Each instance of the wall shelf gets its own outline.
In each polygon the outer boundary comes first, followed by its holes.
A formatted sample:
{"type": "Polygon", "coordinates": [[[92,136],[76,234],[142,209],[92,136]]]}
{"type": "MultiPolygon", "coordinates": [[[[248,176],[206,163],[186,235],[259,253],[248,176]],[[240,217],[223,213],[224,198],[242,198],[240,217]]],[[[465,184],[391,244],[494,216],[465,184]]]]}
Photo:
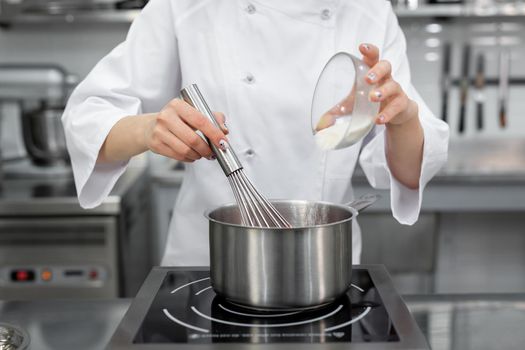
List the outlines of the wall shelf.
{"type": "MultiPolygon", "coordinates": [[[[476,19],[499,18],[516,18],[525,17],[525,3],[518,4],[509,3],[505,4],[500,4],[484,7],[475,6],[472,4],[462,4],[423,5],[416,8],[411,8],[403,6],[399,6],[395,7],[395,12],[400,19],[419,19],[440,17],[443,18],[463,18],[476,19]]],[[[105,10],[83,11],[59,14],[50,14],[24,13],[3,18],[0,14],[0,24],[4,26],[10,26],[32,24],[80,24],[105,23],[128,24],[132,22],[140,12],[140,9],[124,10],[105,10]]]]}
{"type": "Polygon", "coordinates": [[[141,11],[137,9],[131,10],[103,10],[89,11],[75,12],[60,14],[38,14],[34,13],[28,14],[19,14],[10,18],[0,18],[0,23],[5,26],[11,26],[31,24],[86,24],[103,23],[128,24],[132,22],[141,11]]]}
{"type": "Polygon", "coordinates": [[[516,3],[508,3],[506,4],[499,4],[482,7],[471,4],[457,4],[425,5],[414,8],[403,7],[401,6],[395,8],[395,11],[399,18],[417,18],[440,17],[463,18],[477,18],[506,17],[525,17],[525,3],[520,4],[516,3]]]}

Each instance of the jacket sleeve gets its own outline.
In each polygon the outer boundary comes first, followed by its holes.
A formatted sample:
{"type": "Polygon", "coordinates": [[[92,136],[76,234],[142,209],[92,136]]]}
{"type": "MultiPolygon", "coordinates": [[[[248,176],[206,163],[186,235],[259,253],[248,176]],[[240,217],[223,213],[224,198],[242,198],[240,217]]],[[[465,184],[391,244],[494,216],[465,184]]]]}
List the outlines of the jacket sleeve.
{"type": "Polygon", "coordinates": [[[158,111],[170,100],[176,96],[180,79],[179,62],[171,1],[163,0],[151,0],[130,27],[126,40],[100,61],[71,95],[62,118],[68,148],[72,164],[79,201],[82,207],[89,208],[97,206],[104,200],[126,168],[127,162],[108,164],[96,164],[99,151],[111,128],[123,117],[158,111]]]}
{"type": "Polygon", "coordinates": [[[418,219],[422,201],[422,197],[425,186],[438,171],[446,161],[448,149],[449,130],[447,124],[435,117],[412,85],[410,75],[409,65],[406,53],[406,40],[393,12],[390,10],[387,23],[385,45],[381,51],[382,59],[388,60],[392,65],[393,78],[400,84],[407,95],[419,105],[419,115],[424,134],[424,145],[422,166],[418,190],[412,190],[399,183],[392,175],[387,164],[385,150],[385,127],[378,128],[377,133],[363,149],[360,158],[360,162],[369,182],[374,188],[385,189],[390,188],[391,205],[393,216],[402,224],[414,224],[418,219]]]}

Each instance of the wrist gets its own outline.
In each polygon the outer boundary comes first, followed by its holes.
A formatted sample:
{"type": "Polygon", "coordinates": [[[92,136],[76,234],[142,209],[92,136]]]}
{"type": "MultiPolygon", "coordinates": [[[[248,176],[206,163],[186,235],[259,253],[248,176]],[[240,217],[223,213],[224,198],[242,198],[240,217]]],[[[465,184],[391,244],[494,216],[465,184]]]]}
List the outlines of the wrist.
{"type": "Polygon", "coordinates": [[[156,123],[157,115],[158,114],[153,113],[149,114],[145,114],[140,116],[141,120],[140,126],[137,131],[137,140],[140,146],[144,151],[149,150],[149,146],[152,133],[156,123]]]}

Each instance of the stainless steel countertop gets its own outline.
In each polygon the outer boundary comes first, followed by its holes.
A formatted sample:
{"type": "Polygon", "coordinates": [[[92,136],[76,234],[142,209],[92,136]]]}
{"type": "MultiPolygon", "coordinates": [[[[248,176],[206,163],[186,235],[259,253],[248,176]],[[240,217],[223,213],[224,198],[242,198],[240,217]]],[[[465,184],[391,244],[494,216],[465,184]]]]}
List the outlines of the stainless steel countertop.
{"type": "Polygon", "coordinates": [[[497,349],[514,350],[523,349],[525,342],[525,294],[474,295],[465,294],[461,295],[404,296],[404,298],[413,316],[425,335],[433,350],[492,350],[497,349]]]}
{"type": "MultiPolygon", "coordinates": [[[[481,294],[477,295],[465,294],[463,295],[424,295],[404,296],[405,300],[414,317],[428,340],[433,350],[491,350],[497,349],[514,350],[522,350],[525,339],[525,294],[481,294]]],[[[17,325],[25,329],[30,335],[32,343],[31,349],[48,350],[60,350],[64,349],[86,350],[103,349],[131,303],[131,299],[114,299],[110,300],[60,300],[25,302],[0,302],[0,322],[17,325]]]]}
{"type": "Polygon", "coordinates": [[[30,178],[6,178],[1,180],[0,197],[0,216],[61,215],[80,215],[84,216],[97,215],[114,215],[120,212],[121,199],[139,178],[144,175],[147,169],[145,163],[138,162],[129,167],[119,179],[107,198],[96,208],[87,210],[80,207],[76,193],[73,177],[69,176],[30,178]]]}
{"type": "Polygon", "coordinates": [[[0,322],[16,325],[26,330],[31,339],[30,350],[41,350],[86,350],[103,349],[112,335],[130,304],[131,300],[127,299],[114,299],[110,300],[63,300],[7,302],[0,302],[0,322]]]}

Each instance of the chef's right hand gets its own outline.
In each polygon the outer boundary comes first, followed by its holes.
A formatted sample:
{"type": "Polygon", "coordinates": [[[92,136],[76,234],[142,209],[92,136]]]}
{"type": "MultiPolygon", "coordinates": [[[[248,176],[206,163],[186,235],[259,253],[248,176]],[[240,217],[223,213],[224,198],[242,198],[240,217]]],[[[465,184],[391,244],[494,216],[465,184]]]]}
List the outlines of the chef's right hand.
{"type": "Polygon", "coordinates": [[[155,153],[184,162],[192,162],[203,157],[211,160],[216,158],[209,145],[196,133],[196,129],[200,131],[216,146],[224,150],[227,146],[227,138],[228,130],[224,124],[225,118],[223,114],[219,112],[214,112],[214,115],[221,128],[218,128],[201,113],[193,107],[181,99],[174,99],[167,104],[159,113],[153,116],[149,127],[146,131],[146,143],[148,148],[155,153]]]}

